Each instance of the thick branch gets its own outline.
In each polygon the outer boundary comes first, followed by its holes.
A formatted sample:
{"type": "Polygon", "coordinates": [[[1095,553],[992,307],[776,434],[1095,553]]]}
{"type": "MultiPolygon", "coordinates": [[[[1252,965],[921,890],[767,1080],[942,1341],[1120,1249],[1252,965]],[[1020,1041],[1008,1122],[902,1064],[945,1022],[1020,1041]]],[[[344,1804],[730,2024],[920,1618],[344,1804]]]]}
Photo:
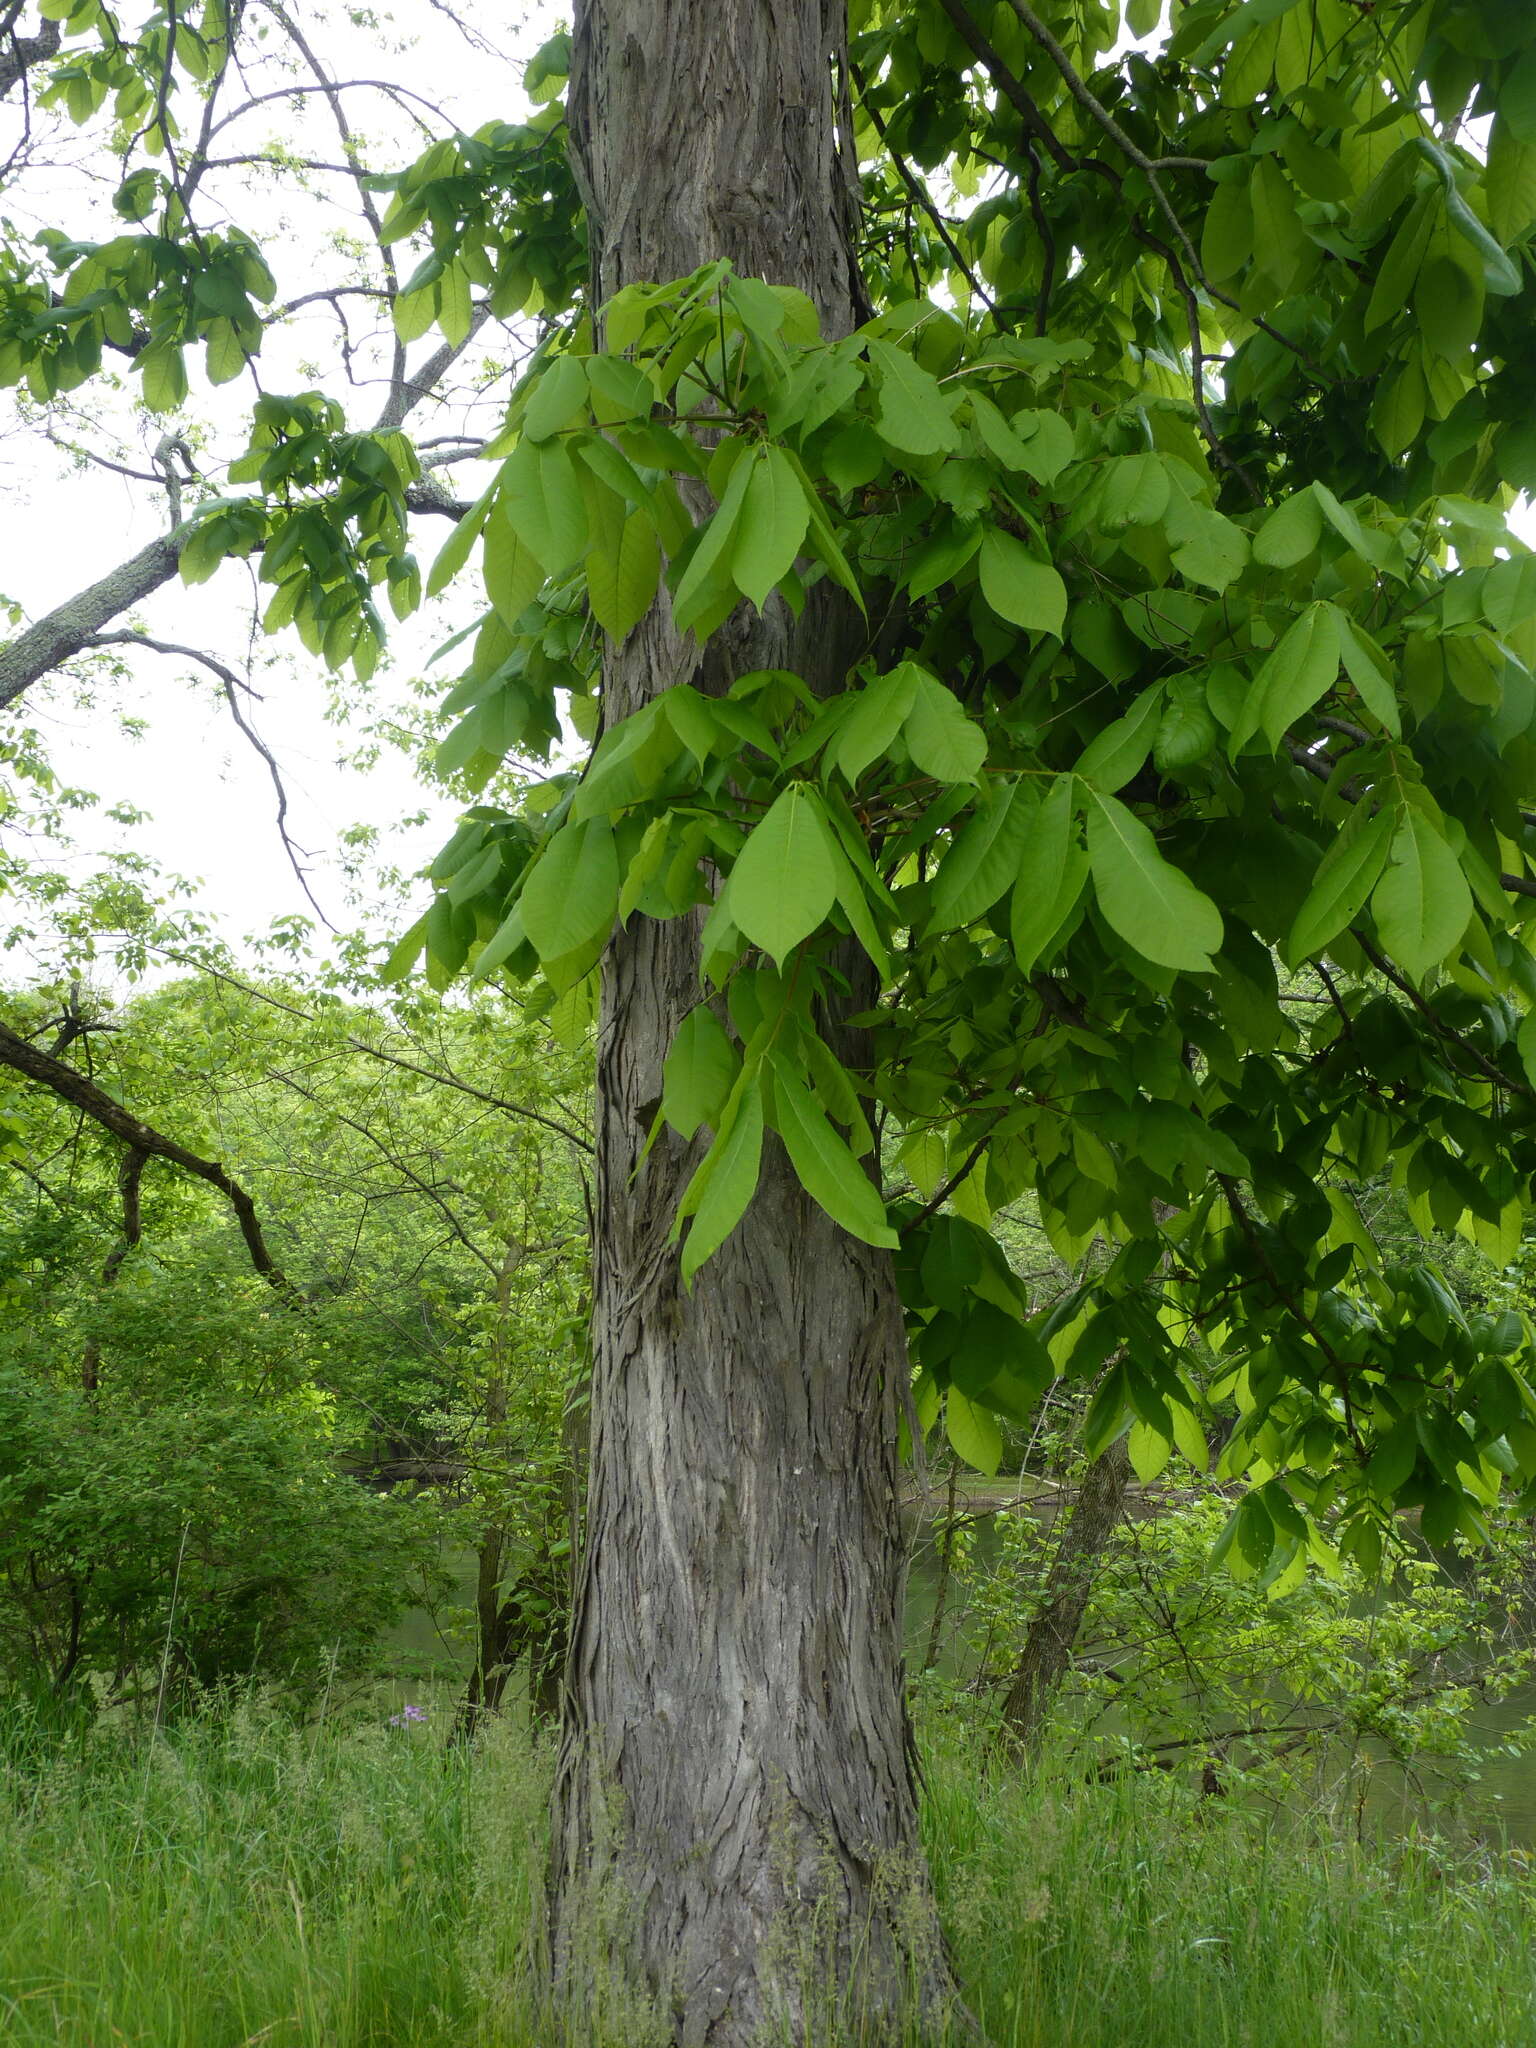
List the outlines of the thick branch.
{"type": "Polygon", "coordinates": [[[279,1290],[287,1291],[290,1285],[266,1245],[252,1199],[220,1163],[203,1158],[137,1118],[79,1070],[54,1058],[0,1023],[0,1062],[51,1091],[123,1142],[134,1153],[166,1159],[216,1188],[231,1205],[255,1270],[279,1290]]]}
{"type": "Polygon", "coordinates": [[[15,85],[24,78],[33,66],[56,55],[61,45],[61,27],[57,21],[45,20],[36,36],[20,37],[6,24],[7,32],[0,44],[0,100],[4,99],[15,85]]]}
{"type": "Polygon", "coordinates": [[[0,710],[10,704],[30,686],[78,654],[107,623],[145,598],[175,575],[181,549],[191,530],[190,522],[153,540],[140,552],[56,608],[0,651],[0,710]]]}

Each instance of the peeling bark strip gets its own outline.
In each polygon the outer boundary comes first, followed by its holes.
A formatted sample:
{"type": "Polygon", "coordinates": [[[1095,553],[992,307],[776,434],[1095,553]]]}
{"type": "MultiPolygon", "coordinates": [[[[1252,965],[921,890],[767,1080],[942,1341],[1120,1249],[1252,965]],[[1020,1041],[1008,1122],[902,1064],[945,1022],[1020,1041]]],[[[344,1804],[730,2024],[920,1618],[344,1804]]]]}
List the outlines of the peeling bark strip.
{"type": "MultiPolygon", "coordinates": [[[[552,1922],[566,1999],[584,1999],[583,1901],[591,1892],[632,1915],[620,1969],[662,1999],[684,2048],[732,2048],[804,2038],[830,1988],[849,2005],[838,2040],[895,2039],[900,2013],[937,2017],[952,1998],[921,1858],[901,1681],[903,1561],[897,1502],[897,1392],[906,1358],[890,1258],[848,1238],[803,1194],[777,1141],[768,1142],[758,1194],[743,1223],[685,1295],[668,1236],[679,1192],[699,1154],[668,1133],[633,1182],[672,1032],[700,996],[696,919],[636,920],[614,940],[606,965],[598,1057],[598,1179],[591,1468],[555,1815],[552,1922]]],[[[589,215],[599,302],[630,281],[671,279],[724,255],[743,273],[807,290],[833,335],[854,325],[856,298],[832,84],[845,26],[836,0],[578,0],[570,104],[573,146],[589,215]]],[[[819,585],[797,627],[777,598],[761,623],[745,607],[701,656],[674,634],[664,601],[605,663],[605,713],[611,724],[680,679],[717,694],[750,669],[791,666],[821,689],[840,687],[857,643],[838,594],[819,585]]]]}
{"type": "Polygon", "coordinates": [[[224,1196],[233,1210],[254,1267],[273,1287],[286,1292],[290,1284],[266,1245],[252,1198],[219,1163],[205,1159],[138,1119],[79,1070],[48,1054],[0,1023],[0,1063],[43,1085],[129,1146],[130,1155],[140,1155],[130,1177],[127,1165],[121,1185],[124,1203],[125,1237],[137,1242],[139,1176],[145,1158],[161,1157],[211,1184],[224,1196]]]}

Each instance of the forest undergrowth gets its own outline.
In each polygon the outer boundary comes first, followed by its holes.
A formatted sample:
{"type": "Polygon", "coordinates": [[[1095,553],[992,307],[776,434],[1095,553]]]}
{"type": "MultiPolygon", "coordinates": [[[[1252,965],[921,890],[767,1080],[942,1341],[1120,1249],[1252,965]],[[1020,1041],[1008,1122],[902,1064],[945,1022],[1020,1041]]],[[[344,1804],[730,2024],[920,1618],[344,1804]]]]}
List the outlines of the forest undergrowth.
{"type": "MultiPolygon", "coordinates": [[[[538,1962],[550,1756],[509,1720],[468,1748],[445,1740],[449,1710],[303,1723],[246,1699],[151,1733],[94,1726],[69,1739],[11,1712],[0,1757],[0,2040],[16,2048],[578,2048],[542,2000],[538,1962]]],[[[1522,1852],[1416,1834],[1359,1838],[1342,1820],[1261,1812],[1155,1771],[1088,1783],[1047,1762],[1031,1776],[986,1761],[967,1714],[928,1708],[923,1733],[925,1827],[949,1935],[967,1992],[995,2048],[1438,2048],[1454,2039],[1512,2048],[1536,2038],[1536,1880],[1522,1852]]],[[[581,2034],[580,2048],[649,2048],[658,2023],[599,1986],[600,2017],[581,2034]]],[[[586,1934],[597,1980],[619,1930],[597,1911],[586,1934]]]]}

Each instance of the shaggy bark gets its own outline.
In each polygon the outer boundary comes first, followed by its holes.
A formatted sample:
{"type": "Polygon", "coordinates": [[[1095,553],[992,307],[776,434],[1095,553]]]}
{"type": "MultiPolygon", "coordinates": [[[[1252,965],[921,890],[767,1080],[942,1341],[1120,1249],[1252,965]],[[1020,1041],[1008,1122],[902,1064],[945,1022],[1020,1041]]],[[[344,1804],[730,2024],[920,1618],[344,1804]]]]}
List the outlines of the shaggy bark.
{"type": "Polygon", "coordinates": [[[1073,1511],[1062,1530],[1047,1582],[1045,1602],[1032,1622],[1004,1702],[1002,1730],[1007,1745],[1023,1756],[1036,1751],[1050,1701],[1069,1667],[1085,1611],[1103,1558],[1121,1511],[1131,1470],[1125,1439],[1120,1438],[1087,1468],[1073,1511]]]}
{"type": "MultiPolygon", "coordinates": [[[[897,1508],[897,1390],[906,1359],[890,1258],[848,1238],[806,1198],[773,1140],[746,1219],[685,1294],[668,1231],[697,1150],[666,1136],[634,1179],[675,1026],[700,997],[696,920],[632,920],[607,957],[598,1056],[598,1221],[589,1498],[568,1674],[552,1875],[556,1958],[569,2001],[585,1996],[580,1950],[584,1900],[623,1901],[629,1919],[617,1967],[662,1999],[686,2048],[805,2039],[816,1985],[859,2005],[837,2023],[837,2040],[884,2039],[914,2002],[933,2016],[951,1997],[921,1861],[901,1678],[903,1559],[897,1508]]],[[[812,295],[829,333],[847,332],[858,315],[832,80],[844,25],[833,0],[586,0],[576,11],[570,119],[593,240],[599,300],[631,281],[674,278],[713,258],[812,295]]],[[[820,587],[797,626],[776,602],[763,620],[742,611],[701,655],[673,632],[664,602],[605,663],[605,703],[611,723],[681,679],[717,693],[746,670],[787,665],[821,688],[839,687],[857,646],[848,618],[820,587]]]]}

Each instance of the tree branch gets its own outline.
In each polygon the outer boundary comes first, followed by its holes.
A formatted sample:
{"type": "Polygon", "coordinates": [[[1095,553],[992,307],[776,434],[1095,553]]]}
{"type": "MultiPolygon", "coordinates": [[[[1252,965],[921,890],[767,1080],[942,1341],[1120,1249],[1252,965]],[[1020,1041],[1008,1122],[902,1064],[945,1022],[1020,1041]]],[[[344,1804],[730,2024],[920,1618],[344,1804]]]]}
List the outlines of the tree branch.
{"type": "Polygon", "coordinates": [[[223,662],[197,648],[159,640],[130,630],[95,635],[87,644],[90,648],[114,645],[143,647],[159,653],[196,662],[214,674],[219,681],[236,727],[267,767],[277,798],[276,826],[291,869],[317,916],[330,931],[337,929],[317,901],[299,857],[302,850],[296,846],[287,829],[288,798],[278,762],[269,747],[246,718],[240,702],[240,693],[249,691],[249,685],[223,662]]]}
{"type": "MultiPolygon", "coordinates": [[[[275,1288],[285,1293],[291,1291],[289,1282],[267,1248],[253,1200],[220,1163],[203,1158],[135,1116],[80,1071],[42,1051],[0,1023],[0,1063],[41,1085],[123,1142],[134,1153],[166,1159],[218,1189],[232,1208],[255,1270],[275,1288]]],[[[132,1184],[136,1198],[137,1173],[132,1184]]]]}
{"type": "Polygon", "coordinates": [[[158,536],[137,554],[59,606],[0,651],[0,710],[12,702],[34,683],[81,652],[102,627],[160,587],[175,574],[181,550],[193,528],[189,521],[168,534],[158,536]]]}

